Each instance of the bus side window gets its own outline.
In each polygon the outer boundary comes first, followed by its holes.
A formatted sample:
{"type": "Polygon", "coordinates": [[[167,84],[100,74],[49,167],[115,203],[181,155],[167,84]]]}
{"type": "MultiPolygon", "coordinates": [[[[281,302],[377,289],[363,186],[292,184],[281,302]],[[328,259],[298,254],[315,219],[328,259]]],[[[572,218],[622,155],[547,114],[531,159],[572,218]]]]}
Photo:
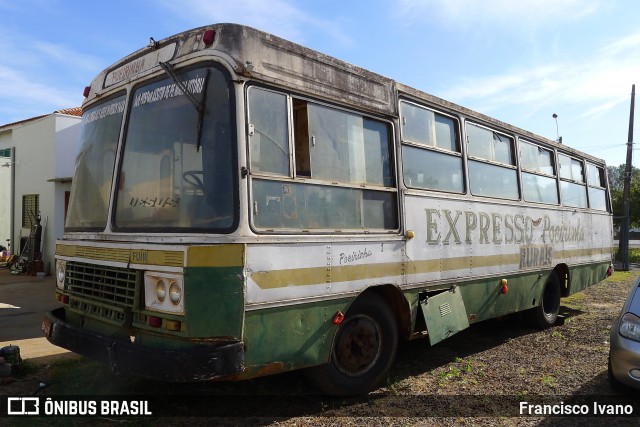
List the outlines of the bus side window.
{"type": "MultiPolygon", "coordinates": [[[[267,229],[337,230],[360,230],[364,229],[393,230],[398,228],[397,209],[397,193],[394,187],[394,170],[392,163],[390,129],[388,123],[348,111],[314,103],[301,99],[291,98],[293,124],[290,132],[294,138],[295,155],[292,163],[295,167],[293,176],[281,177],[270,177],[268,181],[257,176],[252,177],[253,221],[256,226],[267,229]]],[[[252,153],[259,150],[252,145],[252,153]]]]}
{"type": "Polygon", "coordinates": [[[584,178],[582,162],[563,154],[559,154],[558,159],[560,170],[560,185],[562,204],[567,206],[587,208],[587,193],[584,178]]]}
{"type": "Polygon", "coordinates": [[[604,211],[607,211],[606,192],[605,186],[604,169],[591,163],[587,162],[587,177],[588,189],[589,205],[592,209],[604,211]]]}
{"type": "Polygon", "coordinates": [[[290,160],[288,136],[287,100],[285,95],[253,87],[249,89],[250,154],[252,171],[288,176],[290,168],[290,160]]]}
{"type": "Polygon", "coordinates": [[[522,181],[523,197],[525,201],[549,204],[558,204],[559,202],[552,151],[543,148],[525,141],[519,140],[520,156],[520,164],[522,171],[521,177],[522,181]]]}
{"type": "Polygon", "coordinates": [[[468,144],[468,154],[470,158],[468,163],[471,194],[482,196],[517,200],[519,196],[517,173],[514,157],[514,140],[510,137],[472,123],[467,123],[466,127],[468,144]]]}
{"type": "Polygon", "coordinates": [[[294,99],[293,102],[294,132],[295,150],[295,158],[296,176],[302,176],[311,177],[311,172],[310,149],[309,128],[309,122],[307,104],[305,101],[294,99]]]}
{"type": "Polygon", "coordinates": [[[464,184],[463,165],[457,121],[453,118],[407,102],[403,101],[400,104],[401,111],[403,166],[404,182],[408,187],[458,193],[464,193],[464,184]]]}

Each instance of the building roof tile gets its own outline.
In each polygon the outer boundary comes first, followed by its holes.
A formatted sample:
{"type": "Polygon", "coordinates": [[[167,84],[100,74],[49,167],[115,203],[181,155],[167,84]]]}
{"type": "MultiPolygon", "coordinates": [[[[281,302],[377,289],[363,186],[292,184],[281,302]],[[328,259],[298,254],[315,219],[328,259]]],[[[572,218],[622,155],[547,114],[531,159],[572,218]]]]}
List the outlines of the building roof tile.
{"type": "MultiPolygon", "coordinates": [[[[81,117],[82,111],[81,107],[73,107],[71,108],[63,109],[54,111],[53,114],[62,114],[81,117]]],[[[9,123],[4,125],[0,125],[0,130],[11,127],[21,124],[40,119],[49,115],[50,114],[44,114],[46,115],[41,115],[15,122],[9,123]]]]}

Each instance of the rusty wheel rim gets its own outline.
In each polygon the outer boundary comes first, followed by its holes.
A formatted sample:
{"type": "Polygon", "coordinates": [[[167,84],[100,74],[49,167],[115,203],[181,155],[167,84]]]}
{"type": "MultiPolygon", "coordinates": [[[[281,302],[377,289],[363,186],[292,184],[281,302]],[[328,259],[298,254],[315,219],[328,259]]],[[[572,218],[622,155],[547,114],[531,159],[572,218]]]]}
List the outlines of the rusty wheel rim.
{"type": "Polygon", "coordinates": [[[370,317],[363,314],[359,314],[348,319],[342,326],[336,339],[333,355],[333,360],[336,367],[344,374],[352,377],[362,375],[372,369],[380,357],[382,350],[382,332],[379,325],[370,317]]]}

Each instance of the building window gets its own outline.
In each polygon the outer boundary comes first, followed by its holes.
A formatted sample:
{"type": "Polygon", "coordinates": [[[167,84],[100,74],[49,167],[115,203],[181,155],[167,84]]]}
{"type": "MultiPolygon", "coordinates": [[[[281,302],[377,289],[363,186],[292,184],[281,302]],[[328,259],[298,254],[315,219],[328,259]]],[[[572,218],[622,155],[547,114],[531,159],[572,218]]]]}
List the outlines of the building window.
{"type": "Polygon", "coordinates": [[[22,228],[31,228],[35,224],[35,220],[36,216],[39,212],[39,194],[30,194],[22,196],[22,228]]]}

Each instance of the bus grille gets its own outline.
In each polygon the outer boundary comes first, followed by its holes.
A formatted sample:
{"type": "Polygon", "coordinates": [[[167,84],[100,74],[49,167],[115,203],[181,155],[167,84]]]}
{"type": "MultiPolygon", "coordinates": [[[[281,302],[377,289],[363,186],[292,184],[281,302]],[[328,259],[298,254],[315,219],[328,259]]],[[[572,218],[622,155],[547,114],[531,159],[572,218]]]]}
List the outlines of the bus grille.
{"type": "Polygon", "coordinates": [[[71,296],[70,303],[71,307],[89,314],[121,323],[125,320],[125,313],[134,308],[136,297],[136,286],[140,279],[140,273],[131,269],[85,264],[76,262],[68,262],[66,269],[66,289],[71,296]]]}

